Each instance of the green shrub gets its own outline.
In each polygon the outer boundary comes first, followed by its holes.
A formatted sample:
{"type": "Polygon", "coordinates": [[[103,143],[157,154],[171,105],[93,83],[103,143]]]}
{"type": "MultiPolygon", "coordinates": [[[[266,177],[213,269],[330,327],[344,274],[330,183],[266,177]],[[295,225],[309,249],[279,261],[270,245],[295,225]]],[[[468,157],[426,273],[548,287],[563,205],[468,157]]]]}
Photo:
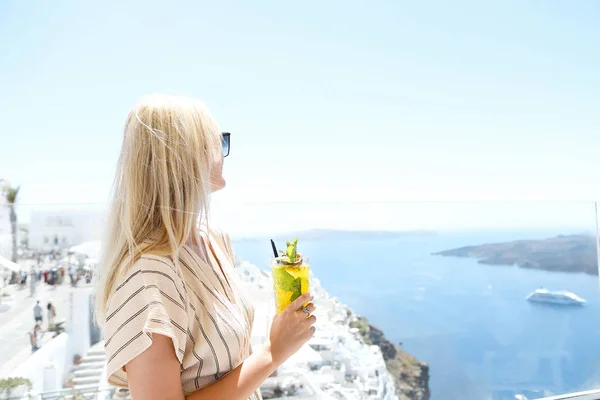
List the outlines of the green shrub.
{"type": "Polygon", "coordinates": [[[370,328],[367,320],[361,317],[359,317],[356,321],[352,321],[350,324],[351,329],[352,328],[358,328],[360,334],[365,344],[372,345],[372,342],[369,336],[370,328]]]}
{"type": "Polygon", "coordinates": [[[10,377],[8,378],[0,379],[0,394],[4,394],[7,398],[11,398],[11,392],[16,388],[20,386],[26,386],[28,391],[31,391],[32,387],[32,382],[28,379],[20,377],[10,377]]]}

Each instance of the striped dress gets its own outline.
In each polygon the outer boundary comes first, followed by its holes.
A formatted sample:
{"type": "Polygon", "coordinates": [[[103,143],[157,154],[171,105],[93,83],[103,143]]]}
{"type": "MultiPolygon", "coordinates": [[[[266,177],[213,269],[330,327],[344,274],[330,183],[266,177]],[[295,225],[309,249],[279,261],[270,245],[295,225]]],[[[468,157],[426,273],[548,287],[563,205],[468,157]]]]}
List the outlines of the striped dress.
{"type": "MultiPolygon", "coordinates": [[[[169,258],[148,254],[141,257],[120,281],[108,301],[105,328],[105,343],[108,380],[110,384],[120,387],[128,387],[127,375],[123,367],[152,344],[152,334],[157,333],[172,338],[176,354],[180,364],[182,388],[186,395],[220,379],[243,362],[250,354],[250,336],[253,322],[254,310],[238,279],[230,239],[223,233],[212,231],[208,240],[210,265],[203,261],[192,246],[184,246],[180,253],[178,266],[169,258]]],[[[248,400],[261,400],[260,390],[257,390],[248,400]]]]}

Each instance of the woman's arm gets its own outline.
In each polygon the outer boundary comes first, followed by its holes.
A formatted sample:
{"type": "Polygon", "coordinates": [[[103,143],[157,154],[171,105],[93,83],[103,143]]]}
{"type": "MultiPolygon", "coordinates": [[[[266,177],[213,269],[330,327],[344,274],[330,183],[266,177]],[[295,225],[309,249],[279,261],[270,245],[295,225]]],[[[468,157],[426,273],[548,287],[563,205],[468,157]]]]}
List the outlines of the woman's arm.
{"type": "Polygon", "coordinates": [[[133,400],[184,400],[184,395],[181,382],[180,369],[180,364],[176,356],[172,340],[170,337],[158,334],[153,334],[152,345],[145,350],[126,364],[126,369],[128,381],[128,386],[133,400]]]}
{"type": "Polygon", "coordinates": [[[267,344],[259,348],[240,365],[218,381],[204,388],[194,392],[185,397],[186,400],[247,400],[276,369],[279,365],[273,359],[267,344]]]}
{"type": "MultiPolygon", "coordinates": [[[[271,327],[270,338],[265,345],[260,347],[240,365],[221,379],[184,397],[180,374],[180,367],[171,338],[155,333],[150,346],[126,364],[129,387],[133,400],[247,400],[276,369],[282,363],[312,337],[314,330],[315,316],[308,318],[303,311],[295,311],[313,298],[306,293],[297,299],[280,315],[275,318],[271,327]]],[[[315,308],[311,303],[309,309],[312,313],[315,308]]]]}
{"type": "MultiPolygon", "coordinates": [[[[138,356],[128,363],[126,367],[131,395],[133,400],[143,399],[148,400],[183,400],[184,396],[181,384],[180,367],[170,337],[154,334],[152,345],[138,356]]],[[[186,400],[247,400],[261,384],[267,378],[273,373],[278,366],[272,358],[268,346],[262,346],[239,366],[220,380],[185,397],[186,400]]]]}

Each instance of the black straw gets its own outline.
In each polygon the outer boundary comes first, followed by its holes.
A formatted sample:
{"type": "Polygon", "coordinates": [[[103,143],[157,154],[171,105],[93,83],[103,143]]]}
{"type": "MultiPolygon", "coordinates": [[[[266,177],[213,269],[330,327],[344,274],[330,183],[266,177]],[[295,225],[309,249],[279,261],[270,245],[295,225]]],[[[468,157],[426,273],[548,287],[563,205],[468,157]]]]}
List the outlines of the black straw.
{"type": "Polygon", "coordinates": [[[276,258],[278,257],[278,254],[276,246],[273,240],[274,239],[271,239],[271,243],[275,259],[276,258]]]}

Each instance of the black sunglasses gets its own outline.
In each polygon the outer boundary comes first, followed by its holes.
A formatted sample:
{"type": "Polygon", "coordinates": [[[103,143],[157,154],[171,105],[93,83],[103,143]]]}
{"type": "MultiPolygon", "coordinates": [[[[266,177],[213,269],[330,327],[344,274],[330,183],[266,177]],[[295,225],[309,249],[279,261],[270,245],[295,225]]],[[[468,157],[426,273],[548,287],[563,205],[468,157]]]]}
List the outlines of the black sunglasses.
{"type": "Polygon", "coordinates": [[[222,135],[222,148],[223,156],[226,157],[229,155],[230,151],[230,133],[228,132],[223,132],[222,135]]]}

